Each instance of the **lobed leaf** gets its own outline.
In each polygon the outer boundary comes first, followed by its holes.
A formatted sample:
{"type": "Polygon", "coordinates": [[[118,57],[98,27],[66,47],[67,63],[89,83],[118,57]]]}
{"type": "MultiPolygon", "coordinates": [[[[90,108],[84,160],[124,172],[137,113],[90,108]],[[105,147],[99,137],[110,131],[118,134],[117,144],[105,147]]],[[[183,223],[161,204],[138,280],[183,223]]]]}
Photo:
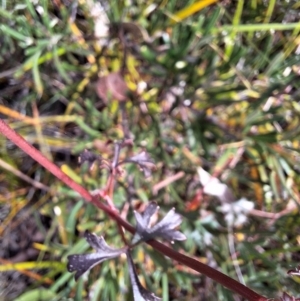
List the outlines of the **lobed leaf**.
{"type": "Polygon", "coordinates": [[[67,268],[70,273],[76,271],[75,276],[75,281],[81,276],[87,271],[92,268],[96,265],[108,259],[116,258],[127,250],[125,248],[117,249],[111,247],[107,245],[103,237],[99,237],[96,235],[87,231],[86,231],[84,235],[86,239],[90,246],[96,250],[96,253],[88,254],[76,254],[67,256],[68,260],[67,268]]]}
{"type": "Polygon", "coordinates": [[[186,239],[185,235],[179,231],[173,229],[179,226],[182,221],[181,215],[175,213],[175,208],[171,209],[163,219],[158,223],[152,227],[149,227],[150,219],[151,217],[159,208],[155,202],[151,202],[147,207],[143,215],[140,215],[137,211],[134,212],[137,223],[136,232],[132,240],[133,245],[134,244],[140,241],[147,241],[159,237],[171,241],[177,240],[181,241],[186,239]]]}

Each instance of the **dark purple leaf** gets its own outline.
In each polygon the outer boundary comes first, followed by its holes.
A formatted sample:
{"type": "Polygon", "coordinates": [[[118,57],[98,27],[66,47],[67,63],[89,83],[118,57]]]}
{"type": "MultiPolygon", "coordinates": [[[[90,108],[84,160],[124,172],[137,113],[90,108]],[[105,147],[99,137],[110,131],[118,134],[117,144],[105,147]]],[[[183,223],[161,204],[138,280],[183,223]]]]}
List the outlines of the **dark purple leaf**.
{"type": "Polygon", "coordinates": [[[145,177],[147,177],[151,176],[152,172],[156,167],[153,160],[152,159],[146,151],[142,151],[142,152],[134,156],[127,159],[120,163],[120,164],[127,163],[133,163],[138,164],[144,173],[145,177]]]}
{"type": "Polygon", "coordinates": [[[143,214],[141,215],[137,212],[136,211],[134,212],[137,223],[137,228],[141,229],[146,228],[148,228],[150,223],[150,219],[153,215],[159,208],[159,207],[155,202],[151,202],[146,208],[143,214]]]}
{"type": "Polygon", "coordinates": [[[134,301],[158,301],[162,299],[158,297],[153,293],[145,289],[141,284],[138,277],[129,249],[126,254],[129,268],[129,273],[132,286],[133,290],[134,301]]]}
{"type": "Polygon", "coordinates": [[[101,156],[99,156],[91,152],[86,149],[80,154],[80,155],[78,160],[80,164],[85,164],[83,163],[87,162],[89,168],[91,169],[96,161],[101,161],[101,156]]]}
{"type": "Polygon", "coordinates": [[[86,231],[84,235],[86,239],[90,246],[96,250],[96,253],[88,254],[80,254],[70,255],[67,257],[68,261],[67,268],[70,273],[76,271],[75,276],[75,280],[76,280],[87,271],[92,268],[96,265],[108,259],[115,258],[121,254],[126,252],[127,248],[115,249],[107,245],[103,237],[99,237],[96,235],[87,231],[86,231]]]}
{"type": "Polygon", "coordinates": [[[67,256],[68,260],[67,268],[69,272],[73,272],[76,271],[75,276],[75,280],[77,281],[80,276],[81,276],[87,271],[92,268],[96,265],[111,257],[107,256],[103,256],[103,254],[94,253],[92,254],[87,254],[71,255],[67,256]]]}
{"type": "Polygon", "coordinates": [[[177,240],[181,241],[186,239],[185,235],[179,231],[173,229],[179,226],[182,221],[181,216],[175,213],[175,208],[171,209],[163,219],[158,223],[152,227],[149,227],[150,218],[157,210],[159,208],[155,202],[151,202],[145,210],[144,214],[140,215],[138,212],[134,212],[137,223],[136,232],[133,238],[132,243],[134,244],[140,241],[147,241],[159,237],[171,241],[177,240]]]}

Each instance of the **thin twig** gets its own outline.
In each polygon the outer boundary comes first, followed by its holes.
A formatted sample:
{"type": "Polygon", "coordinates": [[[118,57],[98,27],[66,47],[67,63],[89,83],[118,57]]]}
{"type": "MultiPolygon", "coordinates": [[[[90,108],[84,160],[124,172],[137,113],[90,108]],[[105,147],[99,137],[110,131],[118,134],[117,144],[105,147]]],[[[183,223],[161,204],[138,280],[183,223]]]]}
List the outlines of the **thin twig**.
{"type": "Polygon", "coordinates": [[[160,189],[161,189],[167,186],[183,177],[186,174],[182,171],[179,172],[158,183],[153,186],[152,191],[153,195],[156,195],[160,189]]]}
{"type": "Polygon", "coordinates": [[[10,172],[16,176],[20,178],[26,182],[30,184],[34,187],[41,190],[50,191],[50,188],[47,186],[39,182],[34,180],[20,171],[9,164],[0,158],[0,167],[10,172]]]}

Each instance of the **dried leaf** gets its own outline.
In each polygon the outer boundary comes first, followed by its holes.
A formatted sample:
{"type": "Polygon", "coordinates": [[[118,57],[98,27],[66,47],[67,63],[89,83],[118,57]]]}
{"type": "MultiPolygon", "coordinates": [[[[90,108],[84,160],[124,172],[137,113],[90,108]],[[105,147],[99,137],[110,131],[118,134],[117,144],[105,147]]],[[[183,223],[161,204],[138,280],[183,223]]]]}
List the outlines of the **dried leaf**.
{"type": "Polygon", "coordinates": [[[96,84],[96,91],[99,97],[107,104],[110,100],[115,99],[120,101],[124,101],[127,99],[127,95],[128,89],[127,85],[123,78],[119,72],[114,72],[106,76],[100,77],[96,84]]]}
{"type": "Polygon", "coordinates": [[[134,41],[140,43],[144,41],[151,42],[151,40],[147,31],[142,27],[139,24],[131,22],[113,22],[111,23],[110,24],[110,34],[115,37],[118,37],[120,34],[125,36],[130,35],[134,41]]]}

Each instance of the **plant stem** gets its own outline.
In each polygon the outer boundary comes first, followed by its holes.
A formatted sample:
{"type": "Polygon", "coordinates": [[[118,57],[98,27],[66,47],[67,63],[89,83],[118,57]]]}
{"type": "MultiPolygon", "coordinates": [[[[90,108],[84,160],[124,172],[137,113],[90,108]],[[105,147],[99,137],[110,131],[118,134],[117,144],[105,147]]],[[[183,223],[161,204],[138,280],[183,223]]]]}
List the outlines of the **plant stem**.
{"type": "Polygon", "coordinates": [[[262,296],[258,294],[246,286],[242,284],[230,277],[209,266],[198,261],[192,258],[180,253],[157,241],[152,240],[148,242],[152,247],[160,252],[166,256],[175,260],[186,266],[187,266],[196,271],[214,280],[228,289],[237,293],[245,298],[250,301],[266,301],[271,299],[262,296]]]}
{"type": "MultiPolygon", "coordinates": [[[[97,197],[93,197],[86,189],[72,180],[72,179],[62,172],[60,168],[50,161],[31,145],[12,129],[0,118],[0,132],[8,139],[15,144],[26,153],[70,188],[77,192],[86,200],[105,212],[120,225],[133,234],[136,230],[126,221],[121,218],[116,211],[103,204],[97,197]]],[[[153,248],[165,255],[194,270],[207,276],[231,290],[239,294],[250,301],[267,301],[269,299],[260,295],[237,281],[214,269],[194,259],[180,253],[159,242],[153,240],[148,242],[153,248]]]]}

